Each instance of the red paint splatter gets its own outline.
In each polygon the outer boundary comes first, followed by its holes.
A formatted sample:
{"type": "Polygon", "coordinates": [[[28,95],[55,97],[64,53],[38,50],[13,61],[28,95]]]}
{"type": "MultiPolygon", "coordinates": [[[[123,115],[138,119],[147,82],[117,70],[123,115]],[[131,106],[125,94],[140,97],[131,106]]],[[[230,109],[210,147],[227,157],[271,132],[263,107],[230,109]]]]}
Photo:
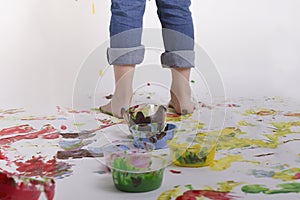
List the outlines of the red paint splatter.
{"type": "Polygon", "coordinates": [[[56,159],[49,160],[45,162],[44,161],[42,157],[34,157],[33,155],[32,159],[25,161],[26,162],[14,161],[15,165],[16,163],[17,169],[16,169],[19,173],[20,171],[19,175],[28,176],[26,177],[34,176],[38,176],[45,177],[45,176],[49,177],[53,177],[55,174],[57,169],[56,168],[56,159]]]}
{"type": "Polygon", "coordinates": [[[166,116],[170,118],[174,118],[181,117],[181,116],[175,113],[167,113],[166,116]]]}
{"type": "Polygon", "coordinates": [[[97,119],[98,121],[106,125],[109,125],[115,123],[111,120],[107,119],[97,119]]]}
{"type": "Polygon", "coordinates": [[[185,192],[182,195],[177,197],[176,200],[194,200],[198,199],[195,197],[199,197],[203,196],[212,200],[230,200],[235,197],[231,195],[230,196],[228,192],[215,191],[211,190],[189,190],[185,192]]]}
{"type": "MultiPolygon", "coordinates": [[[[23,125],[16,127],[8,128],[4,130],[3,128],[2,132],[3,131],[2,133],[10,134],[17,133],[26,133],[28,134],[24,134],[6,138],[0,139],[0,145],[3,145],[11,143],[24,139],[33,139],[37,138],[41,135],[53,133],[53,134],[57,132],[57,131],[52,125],[48,124],[47,124],[43,126],[41,130],[32,132],[34,129],[28,125],[23,125]]],[[[54,138],[56,138],[58,137],[58,133],[55,137],[51,136],[54,138]]],[[[46,138],[48,137],[46,136],[45,136],[46,138]]]]}
{"type": "Polygon", "coordinates": [[[239,107],[241,106],[233,103],[228,103],[230,104],[216,104],[216,106],[227,107],[239,107]]]}
{"type": "Polygon", "coordinates": [[[0,149],[0,160],[7,160],[8,158],[4,155],[3,154],[0,149]]]}
{"type": "Polygon", "coordinates": [[[177,170],[171,170],[173,169],[169,170],[171,173],[176,174],[181,174],[181,171],[177,170]]]}
{"type": "Polygon", "coordinates": [[[0,136],[13,134],[20,133],[28,133],[34,130],[36,130],[27,124],[24,125],[21,125],[8,128],[5,128],[0,131],[0,136]]]}
{"type": "Polygon", "coordinates": [[[293,178],[294,179],[300,179],[300,173],[296,173],[293,178]]]}
{"type": "Polygon", "coordinates": [[[67,111],[70,112],[68,113],[75,114],[85,113],[89,114],[92,112],[88,110],[82,110],[78,111],[73,109],[71,109],[67,111]]]}
{"type": "Polygon", "coordinates": [[[21,120],[25,121],[28,120],[26,121],[37,120],[55,120],[58,118],[51,116],[38,117],[28,116],[30,117],[25,117],[21,118],[21,120]]]}
{"type": "Polygon", "coordinates": [[[47,134],[42,135],[42,138],[45,139],[55,139],[59,138],[60,134],[57,132],[53,133],[47,134]]]}
{"type": "Polygon", "coordinates": [[[148,86],[152,85],[148,82],[147,85],[148,86]]]}
{"type": "Polygon", "coordinates": [[[65,125],[61,125],[60,129],[62,130],[66,130],[67,128],[67,126],[65,125]]]}

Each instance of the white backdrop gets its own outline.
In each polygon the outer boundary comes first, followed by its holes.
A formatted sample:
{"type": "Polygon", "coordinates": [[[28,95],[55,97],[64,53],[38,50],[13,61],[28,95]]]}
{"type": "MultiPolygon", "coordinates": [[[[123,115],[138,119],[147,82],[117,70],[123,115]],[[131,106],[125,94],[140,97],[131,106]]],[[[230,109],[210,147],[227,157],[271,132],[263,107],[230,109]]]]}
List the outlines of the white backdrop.
{"type": "MultiPolygon", "coordinates": [[[[104,0],[13,0],[0,0],[0,93],[0,107],[29,106],[40,107],[58,105],[71,105],[73,87],[76,77],[81,65],[93,50],[108,39],[108,30],[110,14],[110,0],[104,0]],[[94,3],[94,15],[91,9],[94,3]]],[[[300,63],[300,22],[300,0],[192,0],[192,11],[194,20],[196,36],[196,42],[203,47],[214,61],[223,79],[227,97],[279,96],[300,99],[299,87],[300,63]]],[[[160,26],[156,13],[155,0],[148,1],[144,19],[144,27],[153,28],[159,28],[160,26]]]]}

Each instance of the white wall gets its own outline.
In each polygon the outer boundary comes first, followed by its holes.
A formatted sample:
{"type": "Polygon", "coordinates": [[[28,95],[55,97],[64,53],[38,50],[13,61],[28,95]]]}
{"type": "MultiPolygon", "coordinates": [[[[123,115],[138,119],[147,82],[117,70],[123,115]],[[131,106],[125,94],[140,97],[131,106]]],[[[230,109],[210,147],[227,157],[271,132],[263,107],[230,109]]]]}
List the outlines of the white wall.
{"type": "MultiPolygon", "coordinates": [[[[0,108],[18,106],[71,105],[73,85],[80,66],[93,50],[108,39],[109,12],[110,0],[25,0],[0,0],[0,71],[1,75],[0,84],[0,108]],[[95,14],[92,13],[92,6],[93,2],[95,6],[95,14]]],[[[300,32],[300,0],[192,0],[192,9],[195,26],[196,42],[203,47],[214,61],[223,79],[228,97],[247,96],[275,95],[300,99],[299,87],[300,63],[300,40],[298,36],[300,32]]],[[[144,20],[145,27],[158,28],[160,24],[156,16],[155,0],[147,1],[147,8],[144,20]]]]}

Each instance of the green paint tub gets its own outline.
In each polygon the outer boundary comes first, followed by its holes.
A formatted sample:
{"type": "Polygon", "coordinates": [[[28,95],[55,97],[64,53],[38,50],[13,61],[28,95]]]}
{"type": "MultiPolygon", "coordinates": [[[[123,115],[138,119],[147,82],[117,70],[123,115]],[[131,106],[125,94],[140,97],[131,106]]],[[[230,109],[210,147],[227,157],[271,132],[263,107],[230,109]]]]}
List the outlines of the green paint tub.
{"type": "Polygon", "coordinates": [[[167,165],[167,163],[165,159],[159,156],[155,156],[150,154],[129,154],[131,155],[126,155],[119,157],[114,158],[111,162],[111,166],[110,167],[114,184],[117,189],[121,191],[130,192],[146,192],[151,191],[157,189],[161,186],[163,180],[164,170],[167,165]]]}

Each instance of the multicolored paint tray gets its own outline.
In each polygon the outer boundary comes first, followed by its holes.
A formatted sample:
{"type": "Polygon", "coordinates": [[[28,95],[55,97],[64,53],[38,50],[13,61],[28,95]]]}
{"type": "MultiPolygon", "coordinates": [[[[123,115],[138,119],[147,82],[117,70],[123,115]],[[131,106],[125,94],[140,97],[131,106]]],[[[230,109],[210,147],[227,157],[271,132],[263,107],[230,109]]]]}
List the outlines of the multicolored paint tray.
{"type": "Polygon", "coordinates": [[[155,149],[160,149],[167,148],[167,146],[166,142],[174,137],[174,132],[177,128],[175,124],[173,124],[167,123],[163,130],[159,132],[159,128],[160,126],[156,123],[151,123],[149,124],[137,124],[130,127],[131,132],[136,143],[137,142],[146,142],[153,143],[155,147],[155,149]]]}
{"type": "Polygon", "coordinates": [[[167,165],[167,163],[165,159],[159,156],[155,156],[150,154],[133,154],[129,155],[125,155],[121,157],[115,157],[111,162],[111,167],[112,176],[115,187],[121,191],[130,192],[146,192],[151,191],[157,189],[161,186],[163,180],[164,170],[167,165]]]}
{"type": "Polygon", "coordinates": [[[178,166],[187,167],[201,167],[210,165],[214,160],[216,149],[216,143],[211,141],[203,140],[202,140],[196,136],[190,136],[192,135],[184,137],[183,135],[179,140],[179,138],[175,138],[169,141],[167,144],[170,150],[170,155],[173,163],[178,166]],[[183,143],[182,140],[186,140],[183,143]]]}

